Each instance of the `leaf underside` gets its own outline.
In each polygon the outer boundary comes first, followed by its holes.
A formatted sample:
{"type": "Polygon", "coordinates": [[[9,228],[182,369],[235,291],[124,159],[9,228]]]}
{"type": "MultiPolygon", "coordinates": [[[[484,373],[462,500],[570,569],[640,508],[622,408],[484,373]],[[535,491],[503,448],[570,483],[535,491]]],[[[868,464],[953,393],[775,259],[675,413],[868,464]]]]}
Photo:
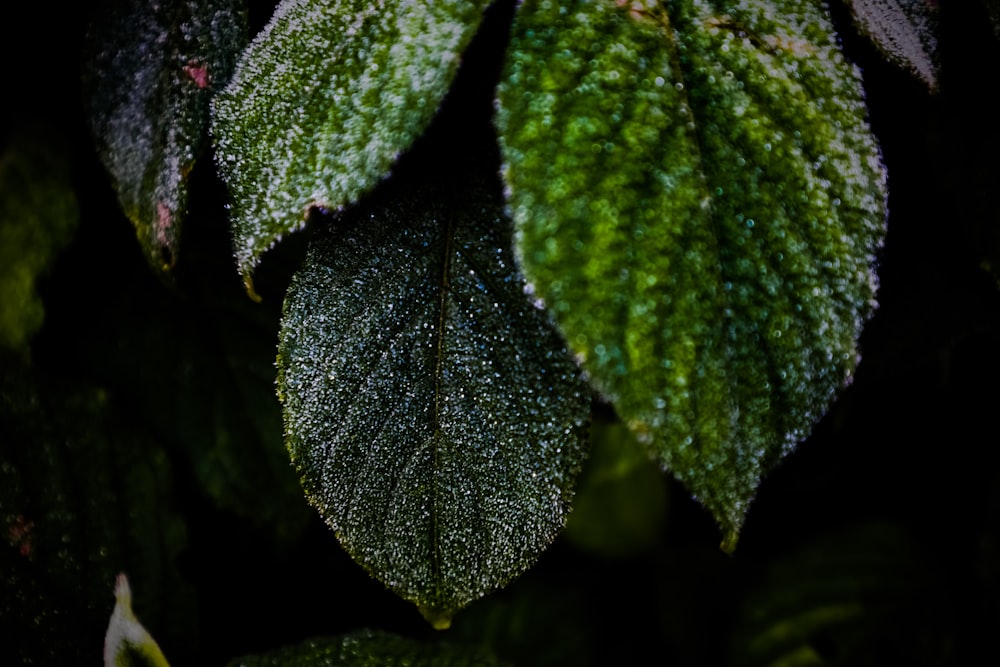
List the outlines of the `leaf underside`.
{"type": "Polygon", "coordinates": [[[872,267],[885,227],[885,180],[877,147],[866,123],[858,73],[840,55],[830,22],[818,3],[797,1],[721,3],[686,1],[655,3],[525,3],[519,7],[500,88],[497,118],[509,204],[515,221],[517,259],[596,385],[614,404],[620,416],[716,518],[733,541],[762,475],[809,431],[857,365],[859,332],[874,306],[875,278],[872,267]]]}
{"type": "Polygon", "coordinates": [[[400,0],[287,0],[279,5],[269,25],[253,40],[229,86],[213,101],[213,133],[219,170],[229,187],[233,202],[234,250],[239,270],[250,285],[250,275],[261,255],[284,235],[302,227],[311,206],[337,210],[357,199],[387,175],[396,159],[429,124],[456,73],[460,55],[476,31],[488,1],[411,2],[400,0]]]}
{"type": "Polygon", "coordinates": [[[278,359],[278,386],[285,417],[286,443],[308,496],[351,555],[386,586],[417,605],[428,619],[441,628],[459,608],[513,579],[532,563],[564,524],[574,481],[584,456],[590,392],[547,316],[529,300],[509,249],[510,222],[502,217],[500,191],[458,184],[450,197],[441,191],[379,192],[380,206],[365,206],[317,228],[301,270],[295,275],[285,300],[278,359]]]}
{"type": "Polygon", "coordinates": [[[176,261],[182,225],[187,212],[189,174],[207,146],[210,97],[227,81],[248,38],[244,0],[205,0],[183,3],[151,3],[140,0],[107,0],[102,6],[87,36],[88,52],[84,78],[89,120],[100,158],[113,179],[121,207],[136,229],[137,237],[149,263],[157,273],[170,270],[176,261]]]}

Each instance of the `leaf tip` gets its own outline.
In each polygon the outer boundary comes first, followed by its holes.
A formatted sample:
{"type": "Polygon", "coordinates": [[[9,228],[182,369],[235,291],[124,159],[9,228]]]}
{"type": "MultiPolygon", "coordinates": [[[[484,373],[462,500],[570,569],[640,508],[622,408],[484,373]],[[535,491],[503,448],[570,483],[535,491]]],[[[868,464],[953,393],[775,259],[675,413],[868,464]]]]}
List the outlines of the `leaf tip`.
{"type": "Polygon", "coordinates": [[[728,556],[732,556],[735,552],[739,538],[739,532],[734,529],[728,529],[726,532],[720,545],[720,549],[728,556]]]}
{"type": "Polygon", "coordinates": [[[435,630],[446,630],[450,628],[452,619],[452,614],[448,612],[435,607],[431,607],[417,606],[421,614],[435,630]]]}
{"type": "Polygon", "coordinates": [[[131,606],[131,589],[125,573],[119,573],[116,578],[115,589],[116,602],[105,637],[104,650],[104,667],[117,667],[121,665],[146,665],[154,667],[170,667],[157,643],[136,618],[131,606]]]}
{"type": "Polygon", "coordinates": [[[256,291],[254,286],[252,274],[246,271],[243,275],[244,286],[247,296],[256,303],[262,303],[262,298],[256,291]]]}

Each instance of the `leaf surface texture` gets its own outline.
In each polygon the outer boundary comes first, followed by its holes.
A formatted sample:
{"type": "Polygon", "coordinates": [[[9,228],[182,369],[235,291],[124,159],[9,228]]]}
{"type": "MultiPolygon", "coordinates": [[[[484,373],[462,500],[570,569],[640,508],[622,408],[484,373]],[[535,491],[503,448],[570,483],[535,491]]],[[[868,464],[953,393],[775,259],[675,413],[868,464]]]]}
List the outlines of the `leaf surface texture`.
{"type": "Polygon", "coordinates": [[[112,177],[122,210],[135,226],[138,240],[151,266],[159,275],[176,264],[182,226],[187,213],[189,176],[208,144],[209,98],[228,81],[247,39],[246,13],[243,0],[199,0],[192,2],[153,3],[142,0],[108,0],[100,5],[87,36],[87,50],[84,77],[88,119],[100,158],[112,177]]]}
{"type": "Polygon", "coordinates": [[[386,176],[399,154],[429,125],[457,70],[461,53],[476,31],[487,1],[293,0],[281,2],[268,26],[253,40],[228,88],[214,101],[213,131],[219,169],[232,194],[235,254],[240,271],[247,280],[262,254],[286,233],[299,229],[312,205],[336,210],[352,202],[386,176]]]}
{"type": "Polygon", "coordinates": [[[762,474],[807,433],[857,365],[860,327],[873,310],[876,283],[872,267],[885,227],[885,184],[878,149],[867,125],[858,74],[840,55],[828,16],[815,2],[763,2],[719,3],[688,1],[655,3],[525,2],[518,11],[499,94],[498,123],[509,203],[515,221],[517,256],[531,285],[553,313],[572,350],[580,356],[596,387],[612,402],[622,418],[719,521],[732,545],[762,474]]]}
{"type": "Polygon", "coordinates": [[[585,448],[591,394],[549,320],[527,295],[509,249],[510,223],[501,214],[500,193],[460,183],[453,195],[431,190],[380,192],[378,206],[367,206],[317,228],[302,267],[293,279],[285,301],[279,350],[279,392],[285,416],[286,442],[307,493],[350,554],[386,586],[417,605],[432,624],[445,627],[454,611],[507,582],[528,567],[561,529],[585,448]]]}
{"type": "Polygon", "coordinates": [[[863,33],[867,35],[888,60],[909,71],[918,78],[931,90],[937,89],[939,69],[938,42],[938,3],[934,0],[850,0],[849,4],[856,24],[863,33]]]}
{"type": "Polygon", "coordinates": [[[292,646],[262,654],[246,656],[230,663],[229,667],[281,667],[294,665],[304,667],[499,667],[502,663],[485,651],[446,643],[424,643],[386,632],[371,630],[361,630],[344,636],[314,639],[292,646]]]}

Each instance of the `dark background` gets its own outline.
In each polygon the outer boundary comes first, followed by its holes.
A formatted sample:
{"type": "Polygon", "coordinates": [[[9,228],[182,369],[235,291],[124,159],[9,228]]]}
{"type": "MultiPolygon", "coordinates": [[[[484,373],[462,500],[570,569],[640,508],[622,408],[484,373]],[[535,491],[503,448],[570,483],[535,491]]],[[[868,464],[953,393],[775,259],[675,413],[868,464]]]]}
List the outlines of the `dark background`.
{"type": "MultiPolygon", "coordinates": [[[[996,196],[1000,134],[994,102],[1000,47],[982,4],[942,2],[940,90],[932,94],[854,30],[844,6],[833,5],[847,55],[863,69],[871,125],[883,151],[890,187],[888,235],[879,263],[880,307],[861,337],[863,359],[852,384],[802,445],[763,481],[734,556],[722,554],[714,521],[667,475],[648,497],[663,511],[649,511],[633,541],[603,550],[564,535],[515,583],[471,605],[444,634],[431,630],[412,606],[388,592],[350,559],[298,492],[281,448],[280,417],[271,381],[283,289],[302,254],[307,233],[290,238],[266,258],[257,275],[259,306],[245,297],[231,257],[222,186],[205,158],[191,175],[192,200],[174,286],[152,275],[92,146],[80,100],[80,45],[90,10],[84,6],[25,5],[23,18],[3,20],[4,88],[0,149],[29,127],[49,132],[69,162],[81,216],[76,236],[40,284],[47,323],[34,340],[29,359],[5,355],[0,451],[11,486],[0,509],[8,539],[0,539],[2,664],[96,664],[111,608],[114,572],[130,571],[137,613],[174,664],[220,665],[238,655],[369,627],[418,639],[483,645],[515,664],[755,665],[798,651],[826,664],[980,665],[972,656],[992,655],[1000,627],[1000,511],[997,418],[1000,408],[1000,290],[991,266],[1000,266],[1000,208],[996,196]],[[25,559],[11,530],[15,516],[34,516],[34,555],[25,559]],[[151,500],[136,490],[146,478],[158,484],[151,500]],[[43,519],[57,516],[61,529],[50,532],[43,519]]],[[[454,169],[470,151],[484,161],[497,160],[488,117],[512,3],[493,7],[438,120],[398,170],[454,169]]],[[[255,2],[250,12],[251,35],[266,22],[274,4],[255,2]]],[[[608,501],[607,522],[638,510],[608,501]]]]}

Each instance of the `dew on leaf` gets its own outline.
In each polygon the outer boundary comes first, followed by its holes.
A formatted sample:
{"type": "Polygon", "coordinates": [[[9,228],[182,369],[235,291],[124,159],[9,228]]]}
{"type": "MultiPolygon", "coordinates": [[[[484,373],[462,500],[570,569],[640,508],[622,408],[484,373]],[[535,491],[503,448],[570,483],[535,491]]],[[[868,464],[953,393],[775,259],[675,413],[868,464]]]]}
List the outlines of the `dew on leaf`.
{"type": "Polygon", "coordinates": [[[244,54],[229,85],[212,102],[212,131],[219,169],[230,190],[235,234],[234,249],[239,270],[246,276],[281,235],[302,228],[304,211],[315,204],[335,211],[353,202],[387,176],[398,156],[426,129],[456,74],[461,54],[475,33],[488,2],[411,3],[400,0],[386,0],[361,9],[348,0],[284,0],[244,54]],[[311,87],[310,95],[301,95],[302,87],[311,87]]]}
{"type": "Polygon", "coordinates": [[[511,60],[523,63],[515,77],[506,69],[499,88],[496,120],[505,167],[505,194],[516,225],[516,249],[521,265],[595,385],[636,433],[719,521],[731,547],[762,475],[811,428],[855,368],[859,330],[872,311],[877,282],[871,269],[884,233],[886,191],[879,150],[868,126],[858,71],[842,57],[825,7],[819,2],[749,0],[731,4],[722,17],[711,2],[692,1],[644,8],[639,21],[626,7],[580,1],[565,3],[566,14],[524,3],[517,13],[509,50],[511,60]],[[538,93],[526,83],[532,71],[566,87],[546,90],[556,103],[545,112],[556,120],[543,131],[524,132],[538,126],[526,96],[538,93]],[[621,124],[594,123],[592,109],[603,106],[633,110],[621,124]],[[785,381],[768,384],[770,369],[784,369],[785,381]],[[769,407],[777,399],[786,408],[778,417],[769,407]],[[597,151],[608,142],[623,150],[597,151]],[[559,182],[557,198],[546,187],[559,182]],[[605,74],[620,73],[613,85],[605,74]],[[557,237],[559,253],[548,251],[557,237]]]}
{"type": "Polygon", "coordinates": [[[511,230],[498,196],[482,186],[464,186],[448,196],[438,190],[387,189],[376,208],[346,212],[336,223],[317,230],[301,270],[294,277],[285,302],[278,362],[280,395],[286,422],[286,444],[308,495],[348,551],[364,568],[402,597],[415,603],[433,625],[444,625],[458,609],[512,580],[532,563],[562,527],[584,452],[590,392],[546,313],[539,309],[504,244],[511,230]]]}

